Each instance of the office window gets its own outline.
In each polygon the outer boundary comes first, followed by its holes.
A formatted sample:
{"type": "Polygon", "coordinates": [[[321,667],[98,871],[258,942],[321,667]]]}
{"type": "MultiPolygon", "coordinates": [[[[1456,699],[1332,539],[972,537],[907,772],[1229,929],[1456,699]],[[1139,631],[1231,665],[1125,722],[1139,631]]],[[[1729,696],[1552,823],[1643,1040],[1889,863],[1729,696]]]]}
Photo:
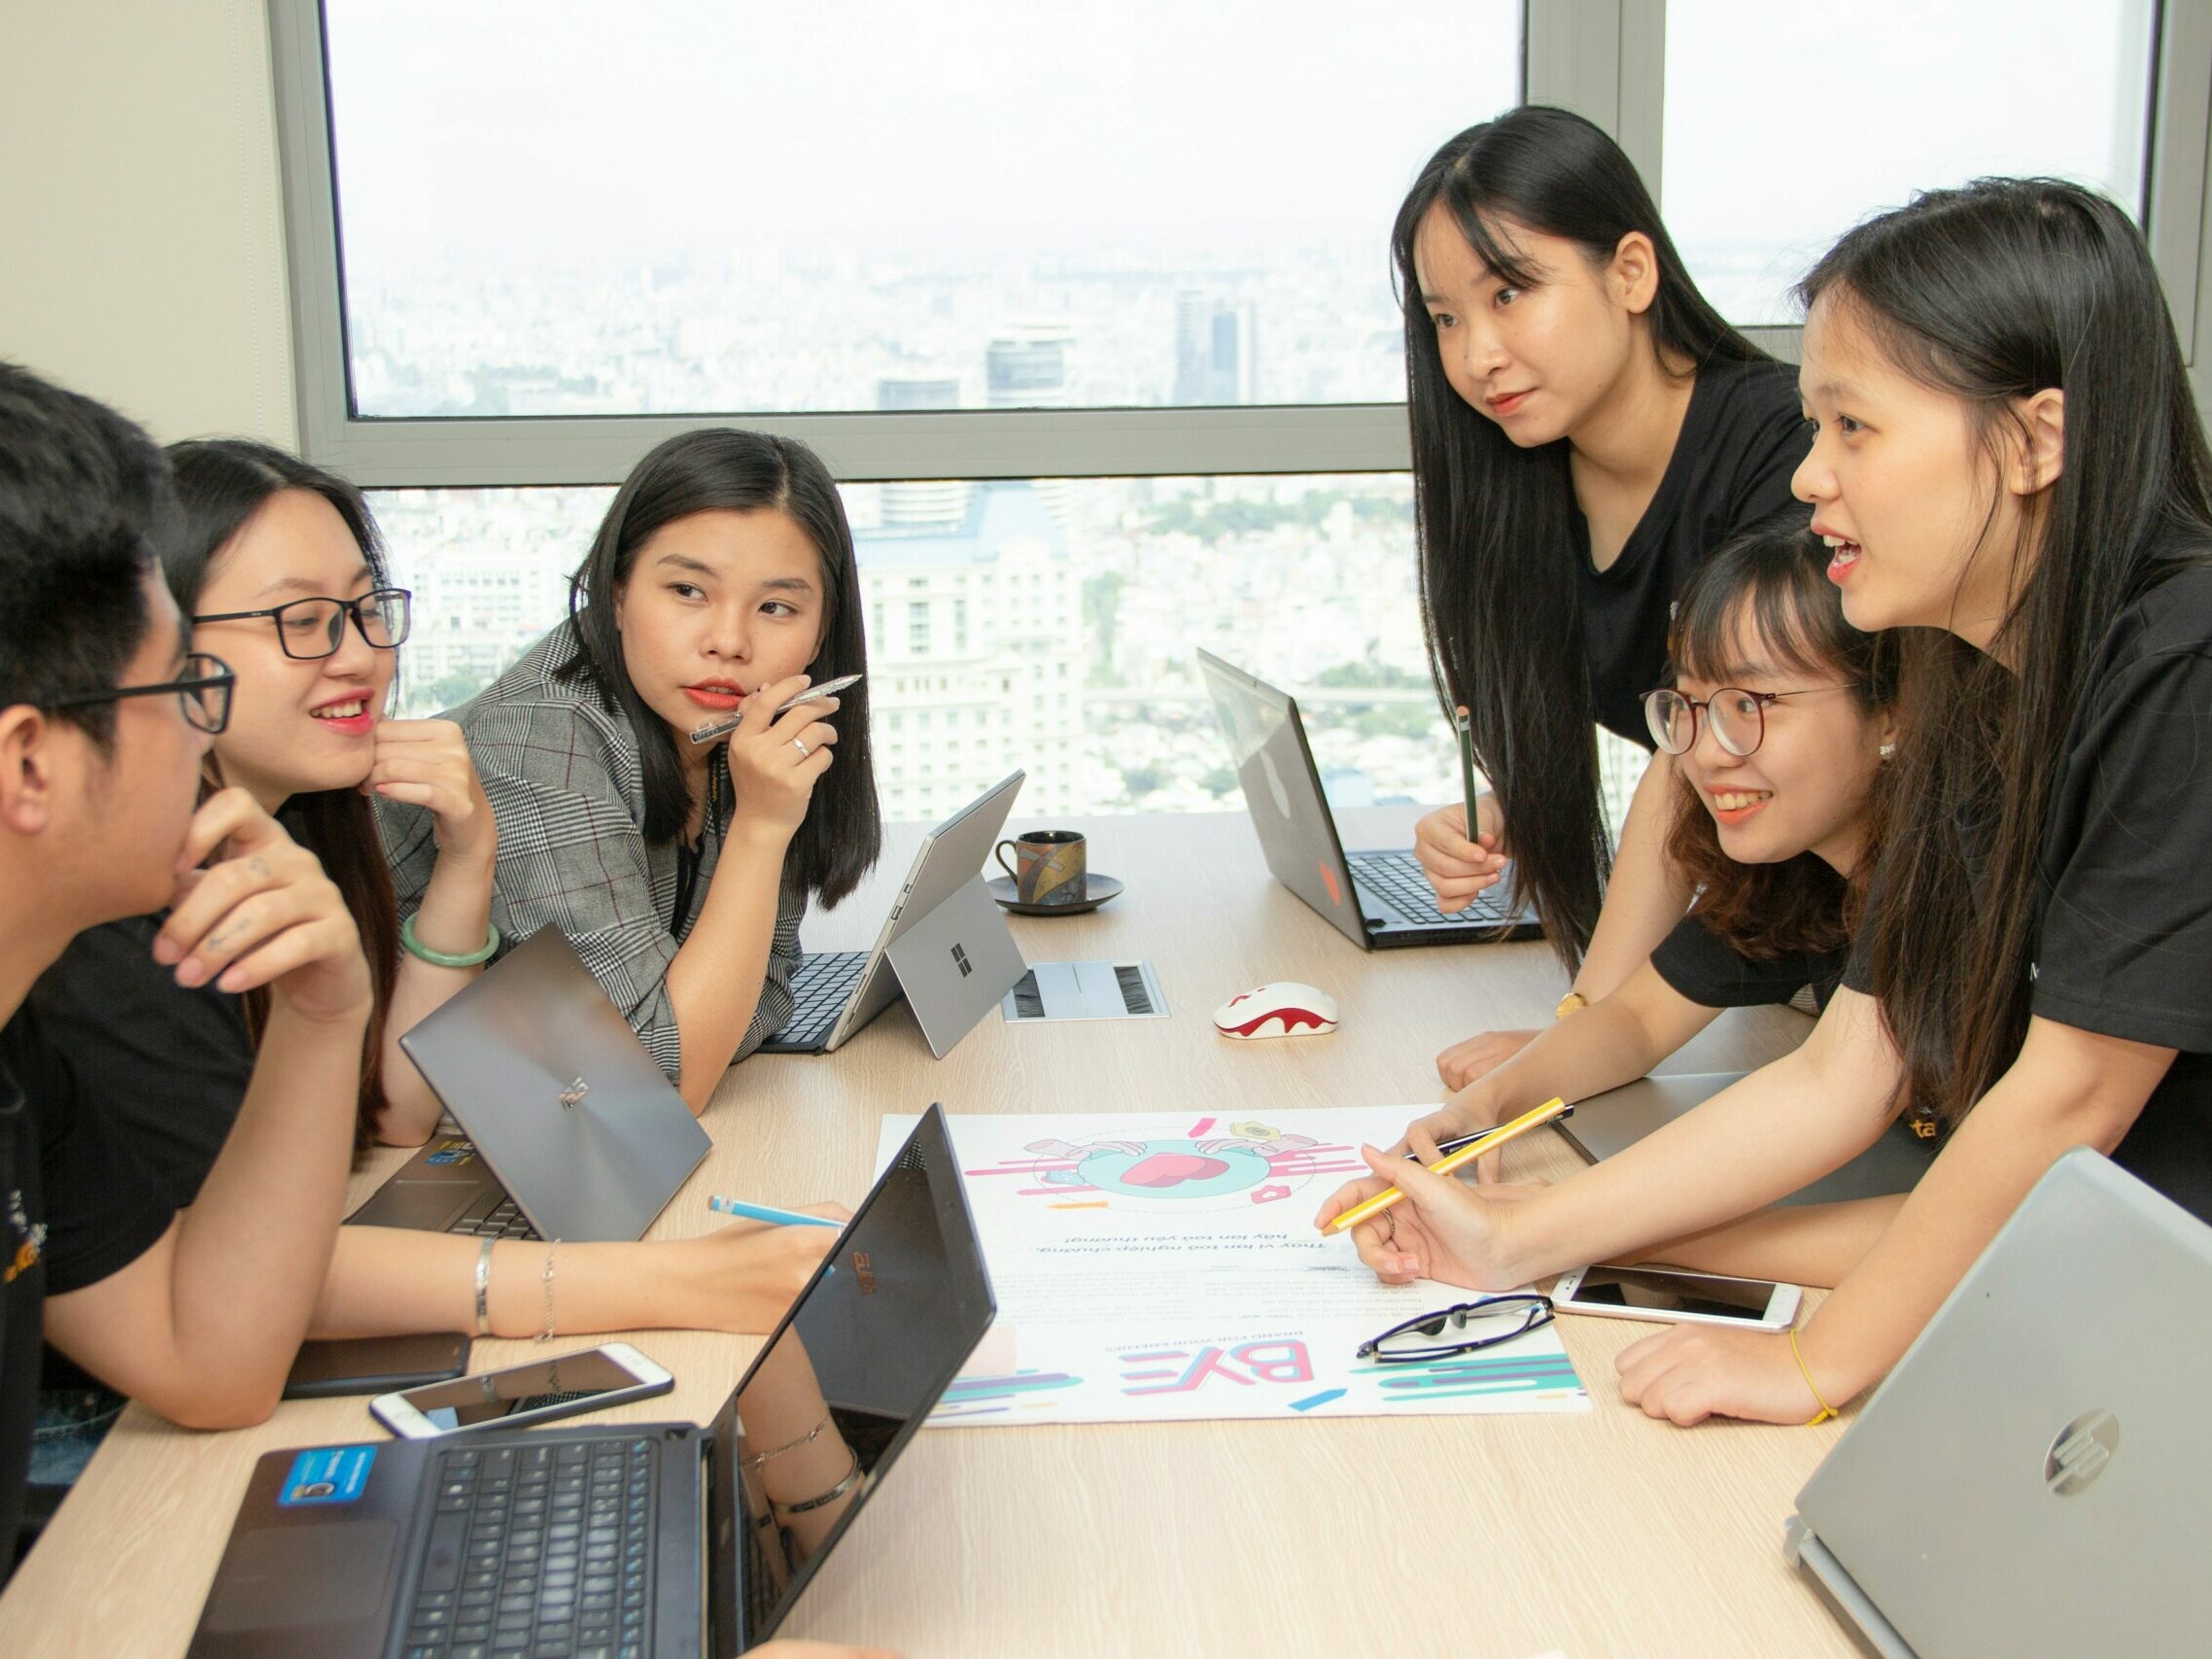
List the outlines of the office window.
{"type": "Polygon", "coordinates": [[[1871,0],[1848,8],[1778,6],[1767,0],[1668,0],[1666,19],[1662,211],[1691,274],[1723,314],[1741,326],[1798,322],[1788,290],[1844,229],[1876,211],[1904,203],[1916,190],[1995,174],[2055,174],[2098,187],[2142,219],[2159,7],[2151,0],[1871,0]]]}
{"type": "MultiPolygon", "coordinates": [[[[870,672],[881,756],[891,759],[891,734],[988,731],[954,752],[922,736],[915,760],[933,759],[944,804],[967,799],[1020,765],[1032,773],[1023,803],[1032,812],[1236,811],[1241,795],[1191,655],[1202,645],[1298,695],[1327,785],[1340,805],[1457,798],[1454,747],[1428,679],[1418,615],[1409,479],[1388,475],[1002,481],[962,484],[960,519],[923,526],[891,513],[892,486],[847,486],[866,605],[904,600],[912,581],[955,583],[979,597],[1030,589],[1066,598],[1057,622],[1000,637],[974,629],[964,650],[931,652],[928,675],[911,673],[915,636],[871,639],[870,672]]],[[[497,604],[418,605],[418,629],[402,654],[402,703],[412,715],[452,708],[485,685],[566,613],[567,582],[611,495],[596,488],[371,492],[397,578],[424,596],[463,578],[501,580],[497,604]]],[[[882,765],[878,780],[892,818],[926,815],[915,770],[882,765]]]]}
{"type": "Polygon", "coordinates": [[[1110,12],[988,0],[931,6],[731,6],[723,0],[639,0],[626,7],[452,6],[436,0],[326,0],[323,12],[351,411],[363,417],[851,411],[1389,401],[1402,396],[1398,318],[1383,245],[1391,214],[1419,163],[1446,134],[1511,106],[1521,94],[1522,7],[1511,0],[1347,14],[1326,0],[1128,1],[1110,12]]]}

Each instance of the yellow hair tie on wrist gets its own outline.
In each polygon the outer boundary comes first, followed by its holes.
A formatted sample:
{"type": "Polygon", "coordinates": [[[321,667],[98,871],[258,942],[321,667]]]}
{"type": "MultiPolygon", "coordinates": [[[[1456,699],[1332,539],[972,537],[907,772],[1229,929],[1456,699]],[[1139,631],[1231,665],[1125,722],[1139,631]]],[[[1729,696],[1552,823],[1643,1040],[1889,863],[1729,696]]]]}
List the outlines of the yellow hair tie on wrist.
{"type": "Polygon", "coordinates": [[[1797,1329],[1793,1327],[1788,1331],[1788,1341],[1793,1355],[1810,1391],[1820,1407],[1818,1413],[1807,1421],[1805,1427],[1816,1426],[1838,1415],[1837,1410],[1828,1404],[1812,1379],[1811,1374],[1798,1344],[1797,1329]]]}

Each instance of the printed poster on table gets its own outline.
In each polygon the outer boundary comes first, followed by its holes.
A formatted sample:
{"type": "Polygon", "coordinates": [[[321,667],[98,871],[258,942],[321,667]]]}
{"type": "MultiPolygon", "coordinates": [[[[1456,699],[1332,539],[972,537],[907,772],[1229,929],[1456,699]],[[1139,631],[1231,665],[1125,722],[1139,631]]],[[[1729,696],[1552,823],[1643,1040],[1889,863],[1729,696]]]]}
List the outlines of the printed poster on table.
{"type": "MultiPolygon", "coordinates": [[[[1553,1328],[1540,1328],[1496,1347],[1419,1363],[1383,1365],[1354,1358],[1358,1345],[1402,1320],[1472,1299],[1474,1292],[1431,1282],[1386,1287],[1359,1261],[1349,1237],[1321,1235],[1311,1224],[1322,1200],[1364,1169],[1356,1151],[1362,1140],[1388,1146],[1426,1106],[1278,1111],[1262,1119],[1185,1113],[949,1116],[998,1301],[998,1322],[930,1420],[933,1426],[1588,1410],[1590,1401],[1553,1328]]],[[[917,1118],[888,1115],[881,1127],[878,1169],[902,1146],[917,1118]]]]}

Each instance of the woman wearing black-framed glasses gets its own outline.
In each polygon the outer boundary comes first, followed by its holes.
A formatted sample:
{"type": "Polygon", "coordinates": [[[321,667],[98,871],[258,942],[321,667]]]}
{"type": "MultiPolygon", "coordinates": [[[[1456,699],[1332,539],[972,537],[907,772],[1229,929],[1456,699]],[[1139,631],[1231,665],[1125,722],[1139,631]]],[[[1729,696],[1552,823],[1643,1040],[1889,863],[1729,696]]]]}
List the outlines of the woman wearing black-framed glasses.
{"type": "Polygon", "coordinates": [[[381,587],[354,598],[311,596],[264,608],[192,615],[190,619],[194,625],[270,618],[274,624],[277,639],[285,655],[299,660],[321,660],[335,654],[344,642],[346,622],[349,617],[364,642],[375,649],[393,650],[405,641],[411,628],[411,592],[397,587],[381,587]]]}

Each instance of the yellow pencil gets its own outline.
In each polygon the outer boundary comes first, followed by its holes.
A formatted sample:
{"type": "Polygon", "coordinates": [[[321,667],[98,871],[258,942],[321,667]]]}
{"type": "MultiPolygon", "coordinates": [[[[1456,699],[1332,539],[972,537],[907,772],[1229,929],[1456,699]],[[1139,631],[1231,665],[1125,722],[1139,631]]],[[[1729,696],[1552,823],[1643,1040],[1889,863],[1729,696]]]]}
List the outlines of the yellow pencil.
{"type": "MultiPolygon", "coordinates": [[[[1492,1152],[1527,1131],[1558,1120],[1573,1110],[1563,1098],[1556,1097],[1502,1126],[1468,1141],[1428,1167],[1433,1174],[1449,1174],[1471,1159],[1492,1152]]],[[[1406,1195],[1395,1185],[1337,1216],[1329,1226],[1329,1230],[1340,1232],[1397,1204],[1406,1195]]]]}

